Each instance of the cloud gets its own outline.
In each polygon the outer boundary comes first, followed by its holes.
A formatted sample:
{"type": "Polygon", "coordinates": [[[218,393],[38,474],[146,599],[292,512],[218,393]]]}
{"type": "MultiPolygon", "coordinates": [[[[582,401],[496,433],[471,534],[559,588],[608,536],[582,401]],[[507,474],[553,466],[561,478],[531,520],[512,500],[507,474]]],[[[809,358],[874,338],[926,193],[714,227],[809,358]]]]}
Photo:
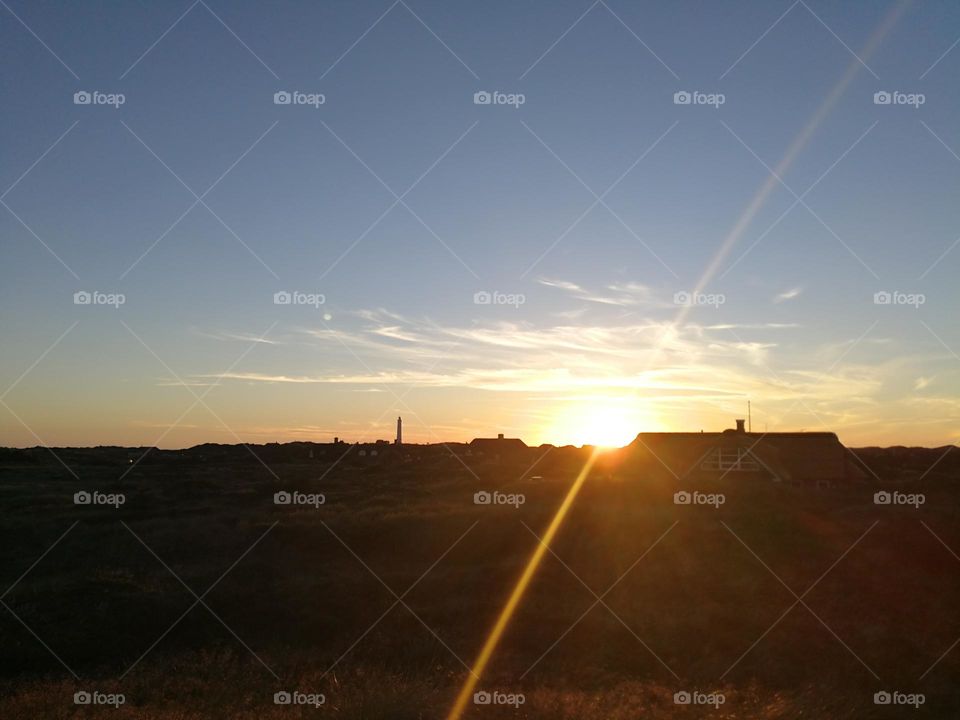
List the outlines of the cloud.
{"type": "Polygon", "coordinates": [[[542,399],[594,395],[628,395],[662,401],[711,403],[747,397],[774,402],[803,402],[826,413],[837,402],[860,402],[879,391],[886,368],[849,364],[826,373],[829,362],[823,364],[823,371],[789,369],[768,370],[780,346],[768,333],[789,330],[793,325],[763,324],[676,325],[666,320],[624,318],[610,324],[576,324],[561,320],[536,324],[529,321],[492,321],[447,325],[375,310],[355,314],[360,322],[345,328],[303,329],[303,336],[321,351],[325,367],[321,372],[303,362],[303,353],[292,354],[283,370],[272,356],[268,368],[193,376],[195,380],[342,387],[371,390],[403,385],[536,395],[542,399]]]}
{"type": "MultiPolygon", "coordinates": [[[[855,337],[812,344],[789,323],[676,322],[639,308],[629,314],[585,314],[575,317],[517,312],[507,321],[497,312],[473,321],[449,322],[376,309],[341,314],[336,322],[287,330],[275,351],[250,354],[239,367],[222,372],[235,358],[227,358],[219,372],[189,374],[187,383],[287,387],[289,402],[331,402],[341,419],[352,411],[327,393],[354,394],[358,408],[364,393],[380,393],[385,400],[409,387],[425,389],[416,397],[424,417],[449,429],[448,437],[467,437],[495,418],[509,417],[524,424],[523,435],[550,441],[549,427],[571,409],[614,401],[642,409],[650,418],[645,428],[682,429],[725,426],[749,398],[753,403],[755,427],[777,430],[839,430],[845,442],[864,444],[903,430],[903,420],[935,417],[948,418],[930,426],[951,433],[960,413],[960,401],[916,392],[936,383],[928,364],[945,358],[895,350],[898,339],[872,335],[872,325],[855,337]],[[467,422],[463,413],[467,408],[490,419],[467,422]]],[[[579,292],[571,282],[564,284],[563,292],[579,292]]],[[[282,423],[279,416],[265,422],[282,423]]]]}
{"type": "Polygon", "coordinates": [[[156,383],[157,386],[162,387],[206,387],[214,384],[214,383],[197,379],[185,380],[182,381],[175,378],[159,378],[156,383]]]}
{"type": "Polygon", "coordinates": [[[658,297],[652,288],[635,282],[630,282],[609,284],[597,291],[591,290],[572,282],[557,279],[539,278],[538,281],[541,285],[562,290],[576,299],[597,304],[629,308],[645,307],[675,308],[674,304],[666,299],[658,297]]]}
{"type": "Polygon", "coordinates": [[[538,282],[545,286],[559,288],[574,293],[584,292],[581,286],[571,282],[547,278],[539,278],[538,282]]]}
{"type": "Polygon", "coordinates": [[[802,294],[804,288],[796,287],[785,291],[777,295],[773,299],[773,304],[779,304],[794,299],[802,294]]]}
{"type": "Polygon", "coordinates": [[[259,343],[273,345],[280,345],[280,341],[263,336],[251,333],[233,332],[221,330],[211,331],[202,331],[195,328],[191,328],[191,332],[202,337],[224,341],[234,341],[250,343],[259,343]]]}

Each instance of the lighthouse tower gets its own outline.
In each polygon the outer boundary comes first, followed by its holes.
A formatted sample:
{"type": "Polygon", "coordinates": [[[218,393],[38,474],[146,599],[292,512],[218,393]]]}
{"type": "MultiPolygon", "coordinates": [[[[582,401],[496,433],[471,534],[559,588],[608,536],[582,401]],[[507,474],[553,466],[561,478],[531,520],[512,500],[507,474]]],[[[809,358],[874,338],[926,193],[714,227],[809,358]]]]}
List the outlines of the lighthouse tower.
{"type": "Polygon", "coordinates": [[[399,446],[402,445],[402,418],[398,416],[397,423],[397,427],[396,434],[395,445],[399,446]]]}

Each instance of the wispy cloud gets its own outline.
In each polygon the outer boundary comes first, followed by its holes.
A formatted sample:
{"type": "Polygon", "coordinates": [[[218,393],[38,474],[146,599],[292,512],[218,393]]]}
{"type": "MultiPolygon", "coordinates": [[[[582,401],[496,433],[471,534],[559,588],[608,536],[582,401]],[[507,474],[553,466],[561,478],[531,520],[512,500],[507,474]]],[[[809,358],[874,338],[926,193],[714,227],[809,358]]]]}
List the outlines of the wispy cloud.
{"type": "MultiPolygon", "coordinates": [[[[955,400],[917,393],[934,382],[928,355],[890,351],[896,337],[868,334],[809,343],[808,329],[793,323],[673,322],[671,313],[659,313],[655,303],[623,313],[603,313],[604,303],[588,304],[595,293],[567,281],[544,281],[582,305],[576,316],[529,312],[508,316],[478,308],[481,320],[452,322],[377,309],[339,313],[337,320],[312,327],[288,328],[275,349],[250,356],[242,368],[185,374],[188,384],[288,388],[280,397],[324,402],[324,393],[355,393],[357,412],[338,410],[337,417],[361,425],[368,412],[377,413],[405,388],[439,392],[410,393],[408,402],[414,402],[422,418],[450,430],[445,437],[468,437],[488,430],[491,419],[466,419],[463,409],[436,405],[437,398],[457,397],[484,416],[488,393],[498,415],[526,427],[525,438],[553,424],[559,416],[614,402],[640,409],[654,419],[645,428],[683,429],[722,426],[751,399],[757,428],[837,430],[864,438],[898,430],[884,425],[890,417],[911,418],[940,417],[935,426],[946,428],[960,411],[955,400]]],[[[607,284],[606,291],[641,298],[650,298],[644,287],[607,284]]],[[[318,432],[299,418],[286,438],[318,432]]],[[[245,333],[217,333],[220,340],[245,333]]],[[[263,423],[283,422],[278,415],[263,423]]],[[[179,385],[165,378],[161,384],[179,385]]]]}
{"type": "Polygon", "coordinates": [[[800,287],[794,287],[776,295],[773,299],[774,304],[780,304],[794,299],[800,296],[804,289],[800,287]]]}
{"type": "Polygon", "coordinates": [[[248,343],[260,343],[270,345],[278,345],[283,343],[275,339],[267,338],[253,333],[233,332],[224,330],[208,331],[200,330],[196,328],[191,328],[192,333],[199,336],[222,341],[232,341],[248,343]]]}
{"type": "Polygon", "coordinates": [[[597,304],[628,308],[645,307],[655,307],[666,308],[675,306],[664,297],[660,297],[653,289],[640,283],[630,282],[608,284],[598,290],[592,290],[575,283],[558,279],[544,278],[539,278],[538,283],[544,286],[559,289],[576,299],[597,304]]]}
{"type": "Polygon", "coordinates": [[[730,324],[673,326],[668,320],[643,319],[609,324],[534,323],[530,321],[495,321],[443,326],[428,320],[417,320],[375,309],[356,314],[361,323],[345,328],[306,329],[303,334],[322,349],[327,370],[320,372],[278,372],[271,362],[271,369],[194,376],[199,380],[221,379],[234,382],[368,387],[373,388],[408,385],[547,395],[609,394],[689,401],[751,396],[788,400],[869,395],[881,381],[871,368],[853,366],[828,375],[788,370],[773,379],[763,370],[780,345],[768,333],[788,331],[794,325],[740,325],[730,324]],[[744,339],[729,330],[769,336],[744,339]]]}

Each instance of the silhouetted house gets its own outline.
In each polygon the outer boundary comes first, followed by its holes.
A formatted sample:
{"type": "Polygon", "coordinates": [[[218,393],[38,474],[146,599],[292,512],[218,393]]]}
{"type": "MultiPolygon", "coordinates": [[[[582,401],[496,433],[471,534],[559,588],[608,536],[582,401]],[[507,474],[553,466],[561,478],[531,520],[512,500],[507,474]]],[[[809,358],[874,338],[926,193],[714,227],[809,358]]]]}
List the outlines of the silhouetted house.
{"type": "Polygon", "coordinates": [[[752,477],[781,482],[830,485],[860,480],[863,475],[850,451],[841,444],[834,432],[783,432],[751,433],[744,429],[742,420],[737,420],[737,428],[711,433],[640,433],[632,444],[634,450],[646,464],[681,479],[729,479],[752,477]]]}
{"type": "Polygon", "coordinates": [[[523,453],[528,447],[521,439],[515,438],[505,438],[501,432],[497,438],[476,438],[471,441],[469,445],[470,451],[475,454],[491,457],[498,459],[523,453]]]}

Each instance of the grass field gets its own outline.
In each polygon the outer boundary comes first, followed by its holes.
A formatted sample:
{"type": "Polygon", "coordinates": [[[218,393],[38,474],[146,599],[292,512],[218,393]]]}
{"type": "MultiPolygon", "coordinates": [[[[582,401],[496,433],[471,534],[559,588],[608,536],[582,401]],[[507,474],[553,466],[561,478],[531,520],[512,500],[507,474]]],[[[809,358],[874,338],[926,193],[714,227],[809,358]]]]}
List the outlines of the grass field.
{"type": "MultiPolygon", "coordinates": [[[[586,451],[555,450],[528,471],[531,458],[494,464],[439,451],[405,461],[314,460],[256,448],[271,470],[242,448],[230,452],[152,453],[134,467],[128,450],[57,451],[78,478],[42,450],[0,456],[0,562],[4,609],[0,608],[0,717],[14,719],[98,716],[121,718],[444,718],[504,603],[584,461],[586,451]],[[120,708],[75,705],[77,691],[124,694],[120,708]],[[525,496],[522,505],[476,505],[473,493],[491,489],[525,496]],[[123,506],[74,505],[74,492],[124,493],[123,506]],[[323,505],[274,505],[274,492],[323,493],[323,505]],[[323,705],[275,705],[275,692],[323,695],[323,705]]],[[[878,480],[847,489],[817,490],[728,478],[701,491],[724,493],[721,507],[674,505],[677,483],[609,456],[599,460],[545,556],[478,689],[523,697],[522,705],[470,705],[466,717],[561,718],[864,718],[960,716],[960,651],[945,653],[960,636],[960,535],[956,472],[946,465],[906,486],[881,473],[881,481],[926,496],[921,508],[874,505],[878,480]],[[878,691],[924,694],[921,707],[874,705],[878,691]],[[723,693],[720,706],[674,704],[675,692],[723,693]]]]}

